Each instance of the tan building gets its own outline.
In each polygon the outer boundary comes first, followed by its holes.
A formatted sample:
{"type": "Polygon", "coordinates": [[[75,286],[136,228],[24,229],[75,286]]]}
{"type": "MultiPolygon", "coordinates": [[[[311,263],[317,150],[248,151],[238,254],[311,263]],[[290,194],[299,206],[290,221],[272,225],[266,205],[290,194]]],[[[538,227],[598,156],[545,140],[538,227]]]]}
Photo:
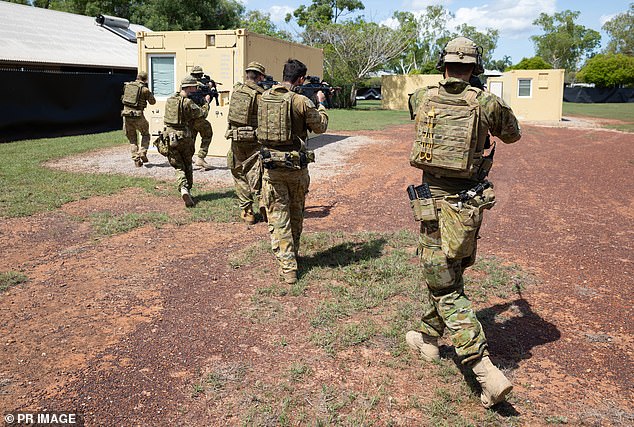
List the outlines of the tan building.
{"type": "MultiPolygon", "coordinates": [[[[488,90],[504,99],[510,106],[520,121],[561,121],[563,104],[564,74],[563,68],[555,70],[515,70],[507,72],[497,77],[490,77],[487,81],[488,90]]],[[[418,88],[438,83],[442,77],[439,73],[432,75],[406,75],[382,76],[382,106],[387,109],[408,110],[408,96],[418,88]]]]}
{"type": "MultiPolygon", "coordinates": [[[[166,99],[176,91],[182,78],[189,74],[194,65],[200,65],[206,74],[216,81],[219,94],[219,107],[212,101],[208,118],[212,125],[214,134],[208,155],[225,157],[231,145],[224,137],[227,126],[228,105],[232,89],[235,83],[244,81],[244,69],[250,61],[258,61],[266,67],[267,73],[277,81],[282,79],[283,65],[288,58],[297,58],[306,64],[309,74],[323,77],[323,50],[237,29],[231,30],[144,32],[137,34],[139,70],[147,70],[149,75],[149,85],[156,97],[158,103],[146,109],[146,116],[150,124],[150,132],[155,136],[163,127],[164,108],[166,99]]],[[[200,137],[196,143],[200,144],[200,137]]]]}

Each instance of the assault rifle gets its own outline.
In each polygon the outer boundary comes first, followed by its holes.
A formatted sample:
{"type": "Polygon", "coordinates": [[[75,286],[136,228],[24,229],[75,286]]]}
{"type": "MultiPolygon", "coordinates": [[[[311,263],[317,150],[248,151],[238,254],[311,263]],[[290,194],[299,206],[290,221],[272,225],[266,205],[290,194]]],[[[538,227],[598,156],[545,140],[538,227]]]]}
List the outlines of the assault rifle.
{"type": "Polygon", "coordinates": [[[219,106],[219,96],[217,88],[217,85],[223,83],[217,83],[207,75],[203,75],[199,82],[203,85],[198,87],[197,91],[191,93],[189,96],[197,105],[202,106],[205,102],[205,98],[208,94],[211,99],[215,99],[216,106],[219,106]]]}
{"type": "Polygon", "coordinates": [[[482,195],[483,191],[488,188],[492,186],[492,185],[489,181],[485,180],[469,190],[465,190],[461,191],[458,195],[460,202],[464,202],[473,198],[478,195],[482,195]]]}
{"type": "MultiPolygon", "coordinates": [[[[306,76],[307,83],[303,85],[294,87],[294,91],[307,97],[312,100],[315,105],[319,104],[317,97],[317,92],[322,91],[326,97],[325,103],[327,108],[332,108],[331,96],[341,88],[333,87],[316,76],[306,76]]],[[[279,82],[274,80],[272,76],[267,75],[264,80],[257,84],[266,90],[270,89],[272,86],[280,84],[279,82]]]]}
{"type": "Polygon", "coordinates": [[[266,75],[264,80],[260,82],[256,83],[265,90],[267,90],[274,86],[279,84],[279,82],[274,80],[272,76],[270,75],[266,75]]]}

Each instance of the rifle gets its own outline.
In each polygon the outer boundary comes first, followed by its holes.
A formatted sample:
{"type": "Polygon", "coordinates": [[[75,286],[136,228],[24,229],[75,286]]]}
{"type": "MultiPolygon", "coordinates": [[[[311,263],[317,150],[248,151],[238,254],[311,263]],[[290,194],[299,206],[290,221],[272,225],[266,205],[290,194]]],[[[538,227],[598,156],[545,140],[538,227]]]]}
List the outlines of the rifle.
{"type": "Polygon", "coordinates": [[[205,98],[208,94],[211,99],[215,99],[216,106],[219,106],[219,95],[216,84],[223,84],[218,82],[216,82],[207,75],[203,75],[199,81],[202,85],[198,89],[197,91],[191,93],[189,96],[197,105],[202,106],[205,102],[205,98]]]}
{"type": "Polygon", "coordinates": [[[321,79],[317,76],[305,76],[309,83],[296,87],[295,92],[303,95],[311,99],[315,105],[319,104],[317,97],[317,92],[321,91],[326,97],[325,103],[327,108],[332,108],[332,95],[342,88],[334,87],[321,79]]]}
{"type": "Polygon", "coordinates": [[[274,80],[272,76],[270,75],[266,75],[264,80],[260,82],[256,83],[265,90],[267,90],[274,86],[279,84],[279,82],[274,80]]]}

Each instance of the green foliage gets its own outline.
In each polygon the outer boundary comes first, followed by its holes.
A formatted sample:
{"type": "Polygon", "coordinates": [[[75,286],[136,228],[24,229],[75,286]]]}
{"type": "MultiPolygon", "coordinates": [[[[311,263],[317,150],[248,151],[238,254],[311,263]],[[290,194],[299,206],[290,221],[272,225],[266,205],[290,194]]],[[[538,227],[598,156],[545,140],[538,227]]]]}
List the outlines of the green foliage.
{"type": "Polygon", "coordinates": [[[286,22],[289,22],[294,16],[297,22],[300,27],[308,27],[313,24],[323,24],[336,23],[342,17],[356,10],[363,10],[365,7],[360,0],[312,0],[312,4],[308,6],[302,4],[293,12],[293,16],[287,13],[286,22]]]}
{"type": "Polygon", "coordinates": [[[579,62],[585,57],[589,56],[600,44],[601,36],[599,32],[574,23],[581,13],[577,11],[567,10],[550,15],[543,13],[532,23],[542,29],[543,35],[531,36],[536,48],[536,53],[546,61],[552,64],[554,68],[563,68],[572,72],[577,71],[579,62]]]}
{"type": "Polygon", "coordinates": [[[634,85],[634,56],[629,56],[622,54],[599,54],[586,61],[584,66],[577,75],[577,79],[589,83],[593,83],[598,87],[616,87],[624,85],[629,86],[634,85]]]}
{"type": "Polygon", "coordinates": [[[2,292],[13,286],[19,285],[28,281],[28,277],[22,273],[13,271],[4,272],[0,273],[0,292],[2,292]]]}
{"type": "Polygon", "coordinates": [[[90,215],[90,220],[94,229],[98,235],[105,236],[116,234],[124,233],[147,224],[151,224],[159,226],[170,222],[170,216],[164,213],[150,212],[141,214],[137,213],[132,213],[114,214],[110,212],[98,212],[90,215]]]}
{"type": "Polygon", "coordinates": [[[541,57],[536,56],[531,58],[522,58],[522,60],[515,65],[510,66],[505,69],[507,70],[526,70],[549,69],[553,69],[552,65],[548,63],[541,57]]]}
{"type": "Polygon", "coordinates": [[[138,4],[138,8],[133,13],[131,18],[133,22],[141,24],[155,31],[180,30],[221,29],[230,29],[238,27],[240,23],[240,17],[244,10],[244,6],[236,0],[186,0],[182,1],[164,0],[147,0],[138,4]]]}
{"type": "Polygon", "coordinates": [[[255,33],[278,38],[285,40],[292,41],[293,37],[289,32],[278,29],[276,25],[271,21],[271,17],[269,13],[265,13],[258,10],[252,10],[247,13],[241,18],[240,27],[246,28],[248,30],[255,33]]]}
{"type": "Polygon", "coordinates": [[[328,111],[329,117],[329,131],[336,131],[379,130],[394,125],[411,123],[409,113],[405,111],[381,110],[380,101],[359,101],[356,108],[350,109],[333,109],[328,111]]]}
{"type": "Polygon", "coordinates": [[[492,70],[504,71],[509,67],[511,66],[512,62],[511,57],[507,55],[503,55],[505,56],[501,59],[495,60],[489,60],[485,65],[486,68],[492,70]]]}
{"type": "Polygon", "coordinates": [[[631,56],[634,55],[634,3],[630,3],[628,11],[619,14],[614,17],[603,25],[602,29],[609,35],[610,39],[606,47],[606,53],[620,53],[631,56]]]}
{"type": "Polygon", "coordinates": [[[612,128],[627,132],[634,132],[634,103],[608,103],[604,104],[596,103],[575,103],[563,102],[563,114],[566,116],[577,116],[613,119],[622,121],[624,123],[616,125],[612,124],[603,126],[612,128]]]}

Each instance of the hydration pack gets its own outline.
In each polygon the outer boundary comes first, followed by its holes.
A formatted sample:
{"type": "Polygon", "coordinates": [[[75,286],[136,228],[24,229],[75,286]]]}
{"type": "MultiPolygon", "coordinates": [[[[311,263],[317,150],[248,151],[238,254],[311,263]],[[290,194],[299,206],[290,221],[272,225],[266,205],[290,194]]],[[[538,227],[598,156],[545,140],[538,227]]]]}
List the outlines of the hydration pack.
{"type": "Polygon", "coordinates": [[[258,127],[256,131],[258,141],[266,145],[272,146],[279,145],[289,145],[292,141],[291,116],[291,105],[292,99],[295,93],[282,86],[277,86],[266,91],[262,96],[261,103],[258,110],[258,127]]]}
{"type": "Polygon", "coordinates": [[[237,84],[231,96],[229,107],[228,118],[229,123],[237,127],[249,126],[256,128],[258,124],[258,118],[254,111],[256,101],[257,91],[244,84],[237,84]]]}
{"type": "Polygon", "coordinates": [[[125,83],[124,88],[124,92],[122,98],[122,103],[126,106],[134,108],[138,108],[141,107],[142,99],[142,92],[143,84],[137,81],[133,81],[125,83]]]}
{"type": "Polygon", "coordinates": [[[165,106],[165,110],[164,121],[165,125],[174,126],[176,127],[184,125],[183,108],[183,104],[184,98],[178,95],[174,95],[167,99],[165,106]]]}

